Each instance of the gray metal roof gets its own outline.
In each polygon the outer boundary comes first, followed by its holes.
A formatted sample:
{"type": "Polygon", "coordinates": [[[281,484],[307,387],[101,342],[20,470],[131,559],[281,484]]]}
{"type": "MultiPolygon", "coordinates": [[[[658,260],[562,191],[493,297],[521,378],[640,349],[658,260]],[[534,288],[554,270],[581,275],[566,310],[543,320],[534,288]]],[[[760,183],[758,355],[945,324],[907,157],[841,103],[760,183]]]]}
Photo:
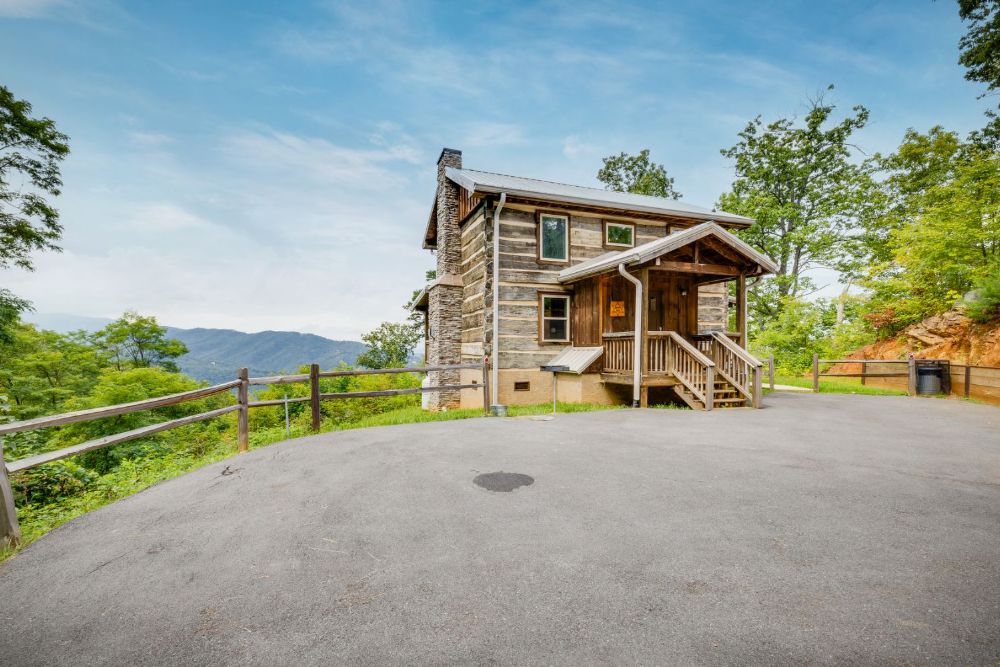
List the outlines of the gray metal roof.
{"type": "Polygon", "coordinates": [[[570,282],[601,273],[614,268],[623,263],[628,266],[643,264],[667,253],[710,235],[725,243],[741,254],[756,263],[766,272],[773,273],[777,272],[777,266],[767,257],[733,234],[727,231],[714,222],[710,221],[668,235],[650,242],[623,251],[606,253],[562,270],[559,274],[559,282],[570,282]]]}
{"type": "Polygon", "coordinates": [[[600,357],[603,352],[603,347],[570,347],[565,349],[543,366],[566,366],[567,370],[558,372],[569,372],[580,374],[584,371],[595,361],[600,357]]]}
{"type": "Polygon", "coordinates": [[[677,200],[552,182],[543,180],[472,170],[447,167],[445,176],[470,192],[493,193],[506,192],[508,196],[538,199],[546,201],[573,203],[629,211],[668,215],[721,222],[728,224],[747,226],[753,224],[754,219],[720,211],[716,211],[677,200]]]}

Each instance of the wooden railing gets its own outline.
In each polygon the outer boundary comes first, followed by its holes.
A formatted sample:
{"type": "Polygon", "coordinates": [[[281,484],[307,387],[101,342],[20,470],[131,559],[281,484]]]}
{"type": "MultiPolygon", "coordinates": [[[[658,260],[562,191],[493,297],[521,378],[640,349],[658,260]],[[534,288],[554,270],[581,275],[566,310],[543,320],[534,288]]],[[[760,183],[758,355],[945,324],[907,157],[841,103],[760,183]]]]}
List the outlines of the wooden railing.
{"type": "Polygon", "coordinates": [[[648,335],[650,340],[662,341],[667,361],[666,370],[674,375],[680,383],[690,391],[692,395],[703,403],[706,410],[712,410],[714,401],[715,363],[675,331],[649,331],[648,335]]]}
{"type": "Polygon", "coordinates": [[[706,339],[709,344],[709,357],[716,363],[716,372],[738,390],[756,408],[760,408],[762,392],[762,362],[734,342],[728,335],[717,332],[712,334],[706,339]]]}
{"type": "Polygon", "coordinates": [[[167,430],[237,412],[237,450],[241,453],[248,451],[249,431],[248,410],[253,408],[309,401],[311,409],[311,426],[314,431],[320,430],[320,400],[394,396],[439,391],[458,391],[464,389],[483,389],[483,410],[488,415],[490,400],[488,379],[489,367],[487,359],[481,363],[402,368],[321,372],[317,364],[311,365],[309,374],[303,374],[249,378],[247,368],[240,369],[236,380],[190,391],[133,402],[0,424],[0,544],[18,544],[21,534],[17,520],[12,489],[9,482],[9,474],[30,469],[43,464],[128,441],[146,437],[167,430]],[[235,390],[237,402],[232,405],[91,440],[68,447],[9,462],[4,461],[2,436],[14,433],[89,421],[184,403],[235,390]],[[462,370],[482,370],[482,383],[459,384],[359,392],[320,393],[319,379],[325,378],[408,373],[436,373],[462,370]],[[259,401],[249,401],[249,386],[287,384],[308,381],[311,396],[259,401]]]}
{"type": "Polygon", "coordinates": [[[650,374],[669,374],[671,371],[671,357],[670,353],[671,341],[664,331],[651,331],[647,333],[646,342],[646,371],[650,374]]]}
{"type": "Polygon", "coordinates": [[[605,372],[614,373],[621,373],[632,372],[633,368],[634,349],[634,332],[622,332],[618,333],[603,333],[603,367],[605,372]]]}

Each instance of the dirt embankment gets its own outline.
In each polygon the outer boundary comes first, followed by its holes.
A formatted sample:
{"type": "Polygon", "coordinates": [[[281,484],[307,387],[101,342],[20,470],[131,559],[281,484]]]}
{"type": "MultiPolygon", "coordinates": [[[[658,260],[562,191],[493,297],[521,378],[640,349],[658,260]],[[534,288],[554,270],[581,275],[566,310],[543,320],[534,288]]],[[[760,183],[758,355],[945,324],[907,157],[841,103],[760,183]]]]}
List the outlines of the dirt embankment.
{"type": "Polygon", "coordinates": [[[1000,319],[984,324],[978,324],[958,311],[950,310],[908,327],[895,337],[869,345],[850,354],[847,358],[888,359],[902,359],[912,352],[916,358],[937,359],[946,359],[958,364],[1000,367],[1000,319]]]}

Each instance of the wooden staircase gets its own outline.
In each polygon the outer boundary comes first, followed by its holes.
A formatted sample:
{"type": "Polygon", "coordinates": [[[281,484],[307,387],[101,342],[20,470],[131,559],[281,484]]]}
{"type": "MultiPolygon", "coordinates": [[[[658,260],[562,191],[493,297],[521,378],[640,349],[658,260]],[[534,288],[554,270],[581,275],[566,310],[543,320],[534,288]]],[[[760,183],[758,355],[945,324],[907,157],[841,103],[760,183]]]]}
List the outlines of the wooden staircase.
{"type": "MultiPolygon", "coordinates": [[[[670,386],[681,401],[695,410],[711,410],[715,408],[760,407],[761,397],[761,362],[722,333],[707,334],[697,341],[697,346],[674,331],[648,331],[643,338],[641,385],[643,389],[641,403],[646,404],[648,388],[656,386],[670,386]]],[[[604,363],[601,381],[629,385],[633,384],[634,334],[630,332],[604,334],[604,363]]]]}
{"type": "MultiPolygon", "coordinates": [[[[721,378],[716,378],[714,384],[713,408],[717,409],[751,407],[750,401],[728,380],[721,378]]],[[[679,399],[691,408],[697,410],[705,410],[705,403],[694,395],[682,384],[678,384],[673,387],[674,392],[679,399]]]]}

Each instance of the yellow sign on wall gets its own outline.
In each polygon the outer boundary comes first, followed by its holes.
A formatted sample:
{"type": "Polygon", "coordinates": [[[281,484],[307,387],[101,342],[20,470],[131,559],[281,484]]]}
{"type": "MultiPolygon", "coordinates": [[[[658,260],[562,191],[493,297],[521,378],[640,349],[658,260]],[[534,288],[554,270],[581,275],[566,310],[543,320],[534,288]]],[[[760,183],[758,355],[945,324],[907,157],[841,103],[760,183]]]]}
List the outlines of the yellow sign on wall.
{"type": "Polygon", "coordinates": [[[610,301],[610,317],[624,317],[626,313],[625,312],[625,301],[610,301]]]}

